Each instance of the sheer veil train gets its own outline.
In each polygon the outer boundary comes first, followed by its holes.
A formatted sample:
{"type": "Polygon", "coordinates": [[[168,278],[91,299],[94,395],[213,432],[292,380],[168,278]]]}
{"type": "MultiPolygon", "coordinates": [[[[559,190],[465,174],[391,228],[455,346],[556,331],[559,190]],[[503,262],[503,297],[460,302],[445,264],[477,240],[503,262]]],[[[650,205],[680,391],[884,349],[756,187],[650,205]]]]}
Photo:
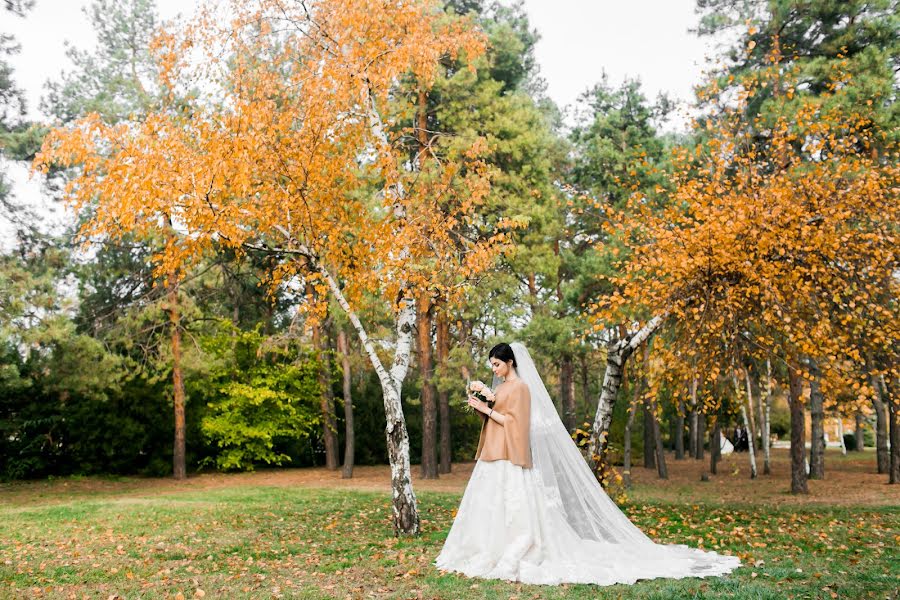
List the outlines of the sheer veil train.
{"type": "Polygon", "coordinates": [[[522,343],[512,343],[517,373],[529,388],[531,400],[530,439],[533,469],[524,469],[501,462],[477,462],[453,526],[436,564],[440,568],[480,577],[511,579],[528,583],[554,584],[563,582],[600,584],[633,583],[640,579],[718,576],[728,573],[740,565],[738,558],[677,545],[656,544],[628,520],[600,486],[563,424],[530,355],[522,343]],[[492,527],[504,527],[486,533],[492,527]]]}

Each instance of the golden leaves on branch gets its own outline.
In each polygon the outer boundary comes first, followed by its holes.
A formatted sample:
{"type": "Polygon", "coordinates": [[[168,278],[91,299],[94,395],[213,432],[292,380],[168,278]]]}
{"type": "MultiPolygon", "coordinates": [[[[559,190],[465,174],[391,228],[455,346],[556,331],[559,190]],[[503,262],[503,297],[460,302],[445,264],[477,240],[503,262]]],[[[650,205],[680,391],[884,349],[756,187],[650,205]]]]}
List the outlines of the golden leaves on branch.
{"type": "Polygon", "coordinates": [[[620,264],[624,275],[612,279],[617,291],[592,307],[596,327],[643,320],[658,314],[668,314],[668,325],[654,349],[663,368],[659,374],[681,387],[699,372],[712,386],[734,358],[775,355],[801,369],[804,356],[816,359],[822,368],[825,387],[864,394],[862,362],[868,352],[895,355],[898,337],[897,224],[900,220],[897,149],[872,152],[884,140],[873,124],[862,115],[840,113],[841,102],[784,96],[771,101],[766,123],[747,124],[745,106],[754,93],[752,86],[779,85],[791,89],[783,73],[777,82],[763,74],[720,118],[706,120],[706,138],[693,151],[682,147],[673,152],[674,169],[669,200],[661,209],[636,195],[625,209],[612,215],[611,231],[628,246],[627,256],[620,264]]]}
{"type": "Polygon", "coordinates": [[[67,197],[76,209],[93,209],[83,233],[86,238],[113,237],[129,233],[141,237],[164,236],[166,248],[156,257],[161,273],[174,272],[220,243],[239,249],[248,244],[278,250],[283,259],[271,273],[271,285],[285,285],[297,277],[324,288],[317,269],[326,268],[340,284],[352,305],[368,292],[392,299],[400,285],[425,287],[447,297],[459,292],[472,274],[485,270],[509,241],[502,228],[486,231],[476,213],[490,190],[491,174],[479,157],[487,150],[483,139],[462,151],[419,167],[411,167],[406,149],[389,137],[398,127],[404,95],[395,93],[402,79],[411,75],[425,88],[435,79],[442,60],[466,54],[471,59],[485,51],[485,36],[467,19],[447,16],[434,1],[321,0],[303,3],[262,0],[250,6],[236,1],[219,13],[208,6],[193,23],[160,32],[153,44],[162,86],[171,91],[163,105],[139,122],[110,126],[93,116],[50,134],[35,164],[44,171],[52,165],[80,168],[67,187],[67,197]]]}

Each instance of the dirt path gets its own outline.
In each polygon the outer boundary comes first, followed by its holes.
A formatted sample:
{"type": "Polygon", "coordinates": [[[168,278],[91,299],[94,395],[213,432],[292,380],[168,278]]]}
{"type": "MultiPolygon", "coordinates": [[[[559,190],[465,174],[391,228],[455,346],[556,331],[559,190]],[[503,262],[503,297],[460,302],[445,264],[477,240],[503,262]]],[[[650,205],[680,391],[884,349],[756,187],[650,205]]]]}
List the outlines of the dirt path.
{"type": "MultiPolygon", "coordinates": [[[[773,454],[772,475],[750,481],[748,459],[745,453],[729,455],[721,463],[718,474],[708,482],[700,482],[701,475],[708,466],[708,461],[675,461],[672,455],[668,456],[669,480],[657,479],[656,472],[638,466],[633,473],[634,486],[628,495],[636,501],[656,500],[678,502],[714,501],[770,504],[817,504],[871,506],[900,506],[900,485],[887,485],[887,476],[875,474],[874,454],[840,456],[839,452],[828,453],[826,460],[826,480],[809,482],[810,495],[794,496],[789,493],[789,466],[787,450],[775,450],[773,454]]],[[[252,473],[195,475],[180,483],[168,478],[127,478],[120,480],[90,477],[0,484],[0,504],[21,505],[70,501],[75,497],[87,499],[94,495],[122,495],[127,496],[201,491],[208,489],[249,486],[303,487],[390,492],[390,473],[387,465],[357,467],[351,480],[342,479],[339,471],[316,468],[264,470],[252,473]]],[[[418,465],[413,465],[413,486],[416,491],[434,491],[462,493],[474,466],[472,462],[454,464],[452,473],[437,480],[421,480],[418,465]]]]}

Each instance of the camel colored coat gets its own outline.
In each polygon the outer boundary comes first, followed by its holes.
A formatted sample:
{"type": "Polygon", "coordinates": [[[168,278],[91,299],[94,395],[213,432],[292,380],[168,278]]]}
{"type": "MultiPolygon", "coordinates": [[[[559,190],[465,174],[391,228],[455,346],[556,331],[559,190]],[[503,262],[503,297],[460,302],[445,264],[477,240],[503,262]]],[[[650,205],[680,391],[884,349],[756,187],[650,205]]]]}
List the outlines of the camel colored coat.
{"type": "Polygon", "coordinates": [[[529,436],[530,418],[530,394],[528,386],[520,380],[502,383],[497,389],[494,411],[504,415],[506,418],[504,426],[483,414],[484,421],[475,458],[486,461],[505,460],[525,468],[532,468],[532,462],[529,436]]]}

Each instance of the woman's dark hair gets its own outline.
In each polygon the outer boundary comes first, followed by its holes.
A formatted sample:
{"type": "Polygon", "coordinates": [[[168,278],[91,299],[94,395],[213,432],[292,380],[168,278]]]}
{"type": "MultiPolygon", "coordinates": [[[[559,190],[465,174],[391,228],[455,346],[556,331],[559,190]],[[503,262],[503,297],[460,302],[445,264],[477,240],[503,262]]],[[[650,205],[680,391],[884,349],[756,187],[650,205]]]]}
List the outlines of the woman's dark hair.
{"type": "Polygon", "coordinates": [[[513,351],[510,345],[506,343],[500,343],[492,348],[489,353],[489,360],[492,358],[497,358],[502,361],[505,362],[512,360],[512,366],[517,368],[517,365],[513,351]]]}

